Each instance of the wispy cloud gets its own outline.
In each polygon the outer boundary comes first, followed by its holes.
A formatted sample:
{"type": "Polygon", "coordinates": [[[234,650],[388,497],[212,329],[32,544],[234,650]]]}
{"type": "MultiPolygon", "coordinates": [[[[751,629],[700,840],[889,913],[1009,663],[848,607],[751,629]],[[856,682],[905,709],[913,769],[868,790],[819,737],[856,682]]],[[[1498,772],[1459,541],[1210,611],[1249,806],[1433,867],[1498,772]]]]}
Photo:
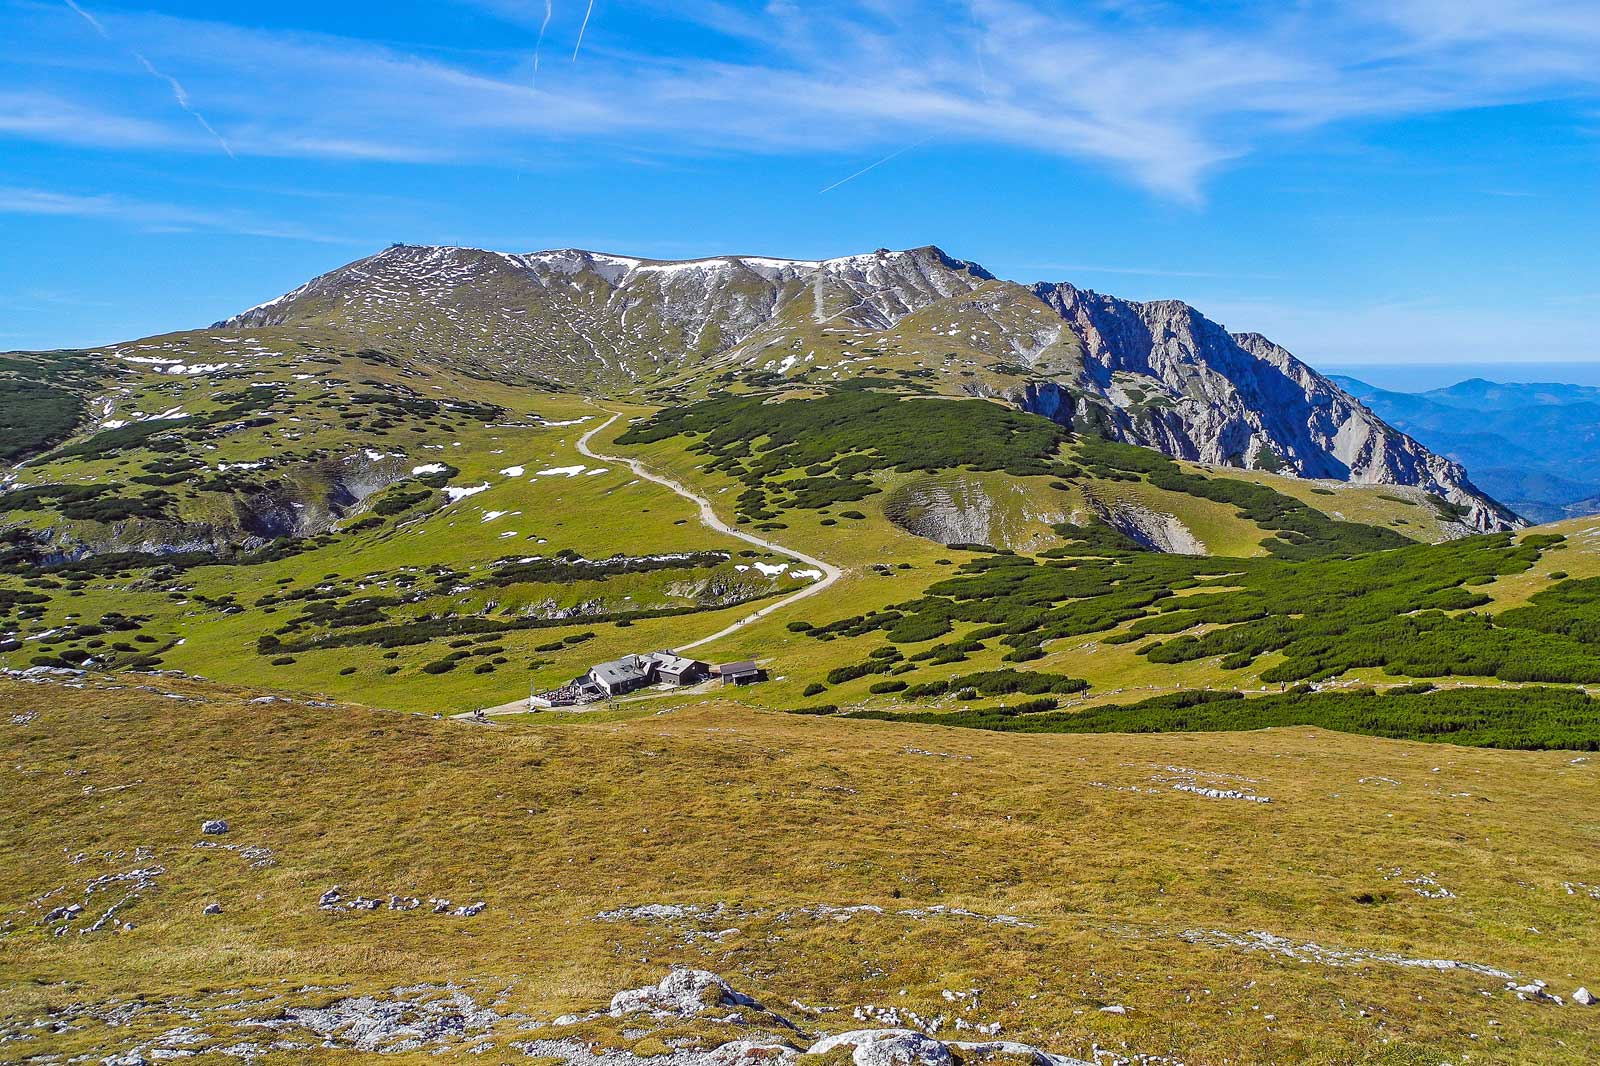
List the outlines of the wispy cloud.
{"type": "Polygon", "coordinates": [[[1116,266],[1076,263],[1052,263],[1028,264],[1030,269],[1091,274],[1103,274],[1145,277],[1224,280],[1279,280],[1282,276],[1270,274],[1180,270],[1163,268],[1131,266],[1116,266]]]}
{"type": "MultiPolygon", "coordinates": [[[[604,49],[587,48],[584,63],[530,77],[552,25],[552,7],[536,0],[467,0],[508,18],[514,36],[503,52],[438,57],[362,41],[123,12],[114,26],[210,134],[185,85],[199,90],[240,154],[425,161],[511,162],[539,149],[604,141],[617,150],[687,154],[761,152],[889,153],[922,140],[1019,148],[1098,163],[1169,199],[1198,200],[1214,171],[1280,140],[1333,124],[1376,121],[1498,104],[1600,96],[1600,6],[1588,0],[1363,0],[1339,6],[1244,2],[1199,17],[1193,7],[1157,0],[1048,5],[1041,0],[878,0],[740,5],[713,0],[640,0],[651,19],[618,18],[604,49]],[[658,27],[675,19],[696,32],[627,36],[630,25],[658,27]],[[186,85],[168,80],[160,65],[181,54],[186,85]]],[[[553,15],[581,51],[593,5],[575,0],[553,15]]],[[[74,0],[64,1],[103,36],[107,28],[74,0]]],[[[11,133],[67,137],[38,125],[11,133]]]]}
{"type": "Polygon", "coordinates": [[[275,224],[232,211],[214,211],[140,200],[111,194],[79,194],[25,187],[0,186],[0,214],[73,217],[117,222],[147,232],[191,232],[204,231],[324,243],[361,243],[314,232],[298,226],[275,224]]]}
{"type": "Polygon", "coordinates": [[[133,116],[109,113],[94,106],[65,100],[55,95],[32,92],[7,92],[0,89],[0,134],[69,144],[121,148],[180,147],[184,141],[161,123],[133,116]]]}

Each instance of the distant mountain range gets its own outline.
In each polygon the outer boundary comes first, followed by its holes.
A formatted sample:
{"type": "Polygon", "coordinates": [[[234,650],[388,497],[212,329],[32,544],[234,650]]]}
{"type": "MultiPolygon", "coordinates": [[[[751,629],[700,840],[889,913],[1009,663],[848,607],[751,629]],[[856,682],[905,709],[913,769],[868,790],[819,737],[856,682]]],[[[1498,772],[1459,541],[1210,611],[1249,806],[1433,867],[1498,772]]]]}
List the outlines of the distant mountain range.
{"type": "Polygon", "coordinates": [[[1448,387],[1417,393],[1383,390],[1349,376],[1331,375],[1331,379],[1384,420],[1433,450],[1468,467],[1477,486],[1531,520],[1542,522],[1600,512],[1600,388],[1556,383],[1495,383],[1477,377],[1448,387]]]}

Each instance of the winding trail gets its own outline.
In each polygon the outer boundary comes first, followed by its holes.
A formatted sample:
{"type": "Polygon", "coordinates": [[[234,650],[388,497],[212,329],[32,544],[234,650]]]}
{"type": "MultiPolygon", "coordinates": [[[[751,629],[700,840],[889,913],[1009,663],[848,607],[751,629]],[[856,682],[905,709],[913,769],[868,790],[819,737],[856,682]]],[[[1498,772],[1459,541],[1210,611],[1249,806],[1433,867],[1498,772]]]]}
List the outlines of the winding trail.
{"type": "Polygon", "coordinates": [[[689,650],[725,637],[774,612],[825,590],[842,576],[842,571],[827,562],[731,526],[717,516],[710,502],[672,479],[650,472],[640,460],[596,452],[589,447],[590,440],[621,417],[620,413],[610,412],[611,418],[582,434],[575,447],[584,456],[604,462],[626,465],[639,477],[663,486],[680,496],[698,505],[700,521],[710,529],[739,539],[761,548],[797,559],[821,571],[823,576],[800,590],[768,604],[713,633],[688,643],[676,645],[674,650],[680,652],[689,650]]]}

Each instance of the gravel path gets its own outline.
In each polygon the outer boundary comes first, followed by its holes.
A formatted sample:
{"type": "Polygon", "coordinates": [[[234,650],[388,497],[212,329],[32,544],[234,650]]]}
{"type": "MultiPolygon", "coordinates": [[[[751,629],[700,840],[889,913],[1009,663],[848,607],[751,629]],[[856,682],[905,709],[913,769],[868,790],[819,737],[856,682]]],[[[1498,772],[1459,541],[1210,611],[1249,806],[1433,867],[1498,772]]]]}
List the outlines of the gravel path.
{"type": "MultiPolygon", "coordinates": [[[[791,557],[821,571],[823,577],[742,617],[714,633],[675,646],[674,650],[681,653],[721,639],[774,612],[822,591],[838,580],[842,573],[838,568],[822,560],[731,526],[717,516],[710,502],[672,479],[652,473],[639,460],[597,452],[590,447],[590,439],[622,417],[618,412],[607,412],[611,415],[606,421],[588,430],[577,441],[576,448],[583,456],[606,463],[627,465],[638,477],[663,486],[697,505],[701,522],[709,528],[772,552],[791,557]]],[[[526,713],[530,706],[526,697],[475,712],[463,712],[451,716],[460,719],[474,719],[476,715],[491,716],[526,713]]]]}
{"type": "Polygon", "coordinates": [[[619,413],[611,413],[611,417],[582,435],[576,445],[578,451],[586,457],[609,463],[625,464],[639,477],[663,486],[698,505],[700,521],[709,528],[770,551],[797,559],[821,571],[823,576],[795,593],[768,604],[713,633],[675,647],[674,651],[683,652],[721,639],[774,612],[822,591],[832,585],[841,575],[841,571],[827,562],[731,526],[717,516],[710,502],[672,479],[652,473],[639,460],[596,452],[590,448],[590,440],[621,417],[619,413]]]}

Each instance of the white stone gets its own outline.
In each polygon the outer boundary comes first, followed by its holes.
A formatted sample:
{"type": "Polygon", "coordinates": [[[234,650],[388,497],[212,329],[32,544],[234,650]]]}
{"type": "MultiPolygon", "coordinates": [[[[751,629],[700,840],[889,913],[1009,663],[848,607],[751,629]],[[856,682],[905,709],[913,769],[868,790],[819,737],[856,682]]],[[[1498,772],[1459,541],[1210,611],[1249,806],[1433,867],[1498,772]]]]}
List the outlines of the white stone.
{"type": "Polygon", "coordinates": [[[855,1066],[951,1066],[953,1059],[947,1046],[934,1038],[910,1029],[851,1030],[819,1041],[808,1050],[811,1055],[822,1054],[842,1046],[853,1047],[852,1058],[855,1066]]]}
{"type": "Polygon", "coordinates": [[[673,970],[657,984],[618,992],[611,1001],[609,1012],[613,1018],[643,1012],[655,1017],[689,1017],[720,1008],[737,1007],[761,1008],[756,1001],[735,991],[720,977],[706,970],[673,970]]]}

